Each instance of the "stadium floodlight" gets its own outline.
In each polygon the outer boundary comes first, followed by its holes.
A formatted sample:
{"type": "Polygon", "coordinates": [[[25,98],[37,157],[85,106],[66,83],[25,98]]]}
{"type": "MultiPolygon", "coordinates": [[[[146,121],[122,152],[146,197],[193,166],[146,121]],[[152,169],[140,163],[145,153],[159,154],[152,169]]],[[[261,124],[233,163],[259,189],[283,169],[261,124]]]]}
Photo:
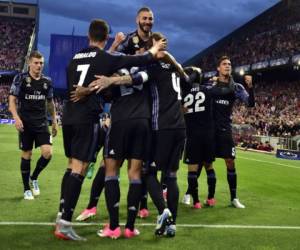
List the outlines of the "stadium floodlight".
{"type": "Polygon", "coordinates": [[[299,59],[297,64],[300,66],[300,59],[299,59]]]}
{"type": "Polygon", "coordinates": [[[241,69],[239,72],[239,73],[242,77],[245,73],[244,69],[241,69]]]}

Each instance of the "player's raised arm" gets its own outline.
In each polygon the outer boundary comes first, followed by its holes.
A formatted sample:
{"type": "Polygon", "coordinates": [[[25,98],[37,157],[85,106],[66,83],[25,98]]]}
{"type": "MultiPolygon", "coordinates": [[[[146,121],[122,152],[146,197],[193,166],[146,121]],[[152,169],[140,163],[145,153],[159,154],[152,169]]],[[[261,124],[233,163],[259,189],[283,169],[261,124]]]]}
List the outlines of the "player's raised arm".
{"type": "Polygon", "coordinates": [[[244,86],[238,83],[235,88],[235,93],[236,97],[242,101],[250,107],[254,107],[255,105],[254,93],[253,88],[252,80],[252,76],[248,75],[246,75],[245,78],[245,82],[248,88],[248,93],[247,91],[244,87],[244,86]]]}
{"type": "Polygon", "coordinates": [[[159,51],[164,50],[166,46],[166,42],[163,38],[159,40],[154,42],[153,45],[148,51],[141,55],[123,55],[107,54],[110,65],[112,72],[116,72],[118,70],[122,68],[129,68],[135,66],[144,66],[148,64],[153,62],[155,58],[159,51]]]}
{"type": "Polygon", "coordinates": [[[111,52],[112,52],[116,51],[119,45],[125,40],[126,36],[125,37],[124,33],[120,32],[118,32],[115,37],[114,41],[108,51],[111,52]]]}

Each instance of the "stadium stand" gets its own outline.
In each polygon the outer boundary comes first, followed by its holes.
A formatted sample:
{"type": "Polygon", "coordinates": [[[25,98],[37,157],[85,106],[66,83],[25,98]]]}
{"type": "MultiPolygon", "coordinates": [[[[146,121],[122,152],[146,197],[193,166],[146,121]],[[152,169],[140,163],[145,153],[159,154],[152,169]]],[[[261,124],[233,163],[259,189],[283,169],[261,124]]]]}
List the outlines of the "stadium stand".
{"type": "Polygon", "coordinates": [[[300,54],[300,41],[298,38],[300,34],[300,5],[299,1],[292,1],[292,4],[288,4],[287,1],[282,1],[277,4],[227,36],[192,58],[185,63],[187,65],[196,65],[200,67],[206,72],[215,70],[215,66],[219,57],[223,55],[229,55],[235,66],[248,65],[280,58],[292,58],[292,56],[300,54]]]}
{"type": "Polygon", "coordinates": [[[255,87],[256,99],[256,106],[252,109],[248,109],[243,105],[241,104],[234,107],[233,118],[233,122],[236,124],[249,124],[255,128],[257,135],[263,135],[279,137],[296,136],[294,135],[300,134],[300,98],[299,100],[300,92],[300,83],[293,81],[291,82],[277,82],[271,83],[263,82],[257,83],[255,87]]]}
{"type": "Polygon", "coordinates": [[[230,57],[233,65],[233,75],[235,80],[239,82],[243,82],[242,78],[244,74],[251,74],[254,78],[256,101],[256,106],[252,109],[247,109],[241,104],[236,105],[232,116],[234,125],[233,127],[236,143],[246,148],[250,148],[269,151],[270,147],[280,144],[289,145],[286,147],[296,149],[294,138],[300,134],[300,42],[300,1],[292,0],[283,0],[273,6],[217,42],[188,60],[184,64],[185,66],[194,65],[202,68],[204,72],[204,78],[207,80],[217,74],[216,69],[217,61],[221,56],[226,55],[230,57]],[[272,136],[272,146],[265,143],[270,141],[272,136]]]}
{"type": "Polygon", "coordinates": [[[23,67],[26,54],[27,54],[28,46],[30,42],[30,38],[32,34],[35,25],[35,21],[31,19],[24,19],[8,17],[0,17],[0,70],[15,70],[20,71],[23,67]]]}

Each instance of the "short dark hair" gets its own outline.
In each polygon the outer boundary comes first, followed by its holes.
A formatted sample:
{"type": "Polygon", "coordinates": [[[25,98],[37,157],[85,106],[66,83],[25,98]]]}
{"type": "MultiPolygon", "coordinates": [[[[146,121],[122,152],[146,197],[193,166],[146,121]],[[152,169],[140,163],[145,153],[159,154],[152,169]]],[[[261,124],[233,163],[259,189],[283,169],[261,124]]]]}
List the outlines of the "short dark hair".
{"type": "Polygon", "coordinates": [[[99,42],[105,41],[109,32],[109,27],[105,20],[99,19],[95,19],[91,21],[89,28],[89,34],[90,40],[94,41],[99,42]]]}
{"type": "Polygon", "coordinates": [[[219,65],[223,62],[221,61],[227,60],[231,61],[229,57],[230,56],[224,55],[218,59],[217,66],[221,66],[219,65]]]}
{"type": "Polygon", "coordinates": [[[138,10],[137,15],[138,15],[142,12],[152,12],[152,11],[149,7],[145,6],[144,6],[138,10]]]}
{"type": "Polygon", "coordinates": [[[31,52],[28,58],[29,60],[33,58],[38,58],[39,59],[44,57],[41,52],[37,51],[39,50],[35,50],[31,52]]]}

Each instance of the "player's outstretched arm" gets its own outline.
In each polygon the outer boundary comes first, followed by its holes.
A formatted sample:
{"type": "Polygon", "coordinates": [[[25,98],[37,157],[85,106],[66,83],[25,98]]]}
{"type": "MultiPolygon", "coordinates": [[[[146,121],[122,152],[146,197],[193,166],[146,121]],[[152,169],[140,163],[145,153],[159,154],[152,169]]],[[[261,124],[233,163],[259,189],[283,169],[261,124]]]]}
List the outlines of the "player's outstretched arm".
{"type": "Polygon", "coordinates": [[[112,85],[139,85],[143,84],[148,81],[149,77],[147,71],[138,71],[128,75],[121,75],[121,76],[115,73],[113,76],[109,77],[101,75],[95,75],[96,80],[89,84],[89,88],[92,90],[96,90],[97,93],[106,88],[107,88],[112,85]]]}

